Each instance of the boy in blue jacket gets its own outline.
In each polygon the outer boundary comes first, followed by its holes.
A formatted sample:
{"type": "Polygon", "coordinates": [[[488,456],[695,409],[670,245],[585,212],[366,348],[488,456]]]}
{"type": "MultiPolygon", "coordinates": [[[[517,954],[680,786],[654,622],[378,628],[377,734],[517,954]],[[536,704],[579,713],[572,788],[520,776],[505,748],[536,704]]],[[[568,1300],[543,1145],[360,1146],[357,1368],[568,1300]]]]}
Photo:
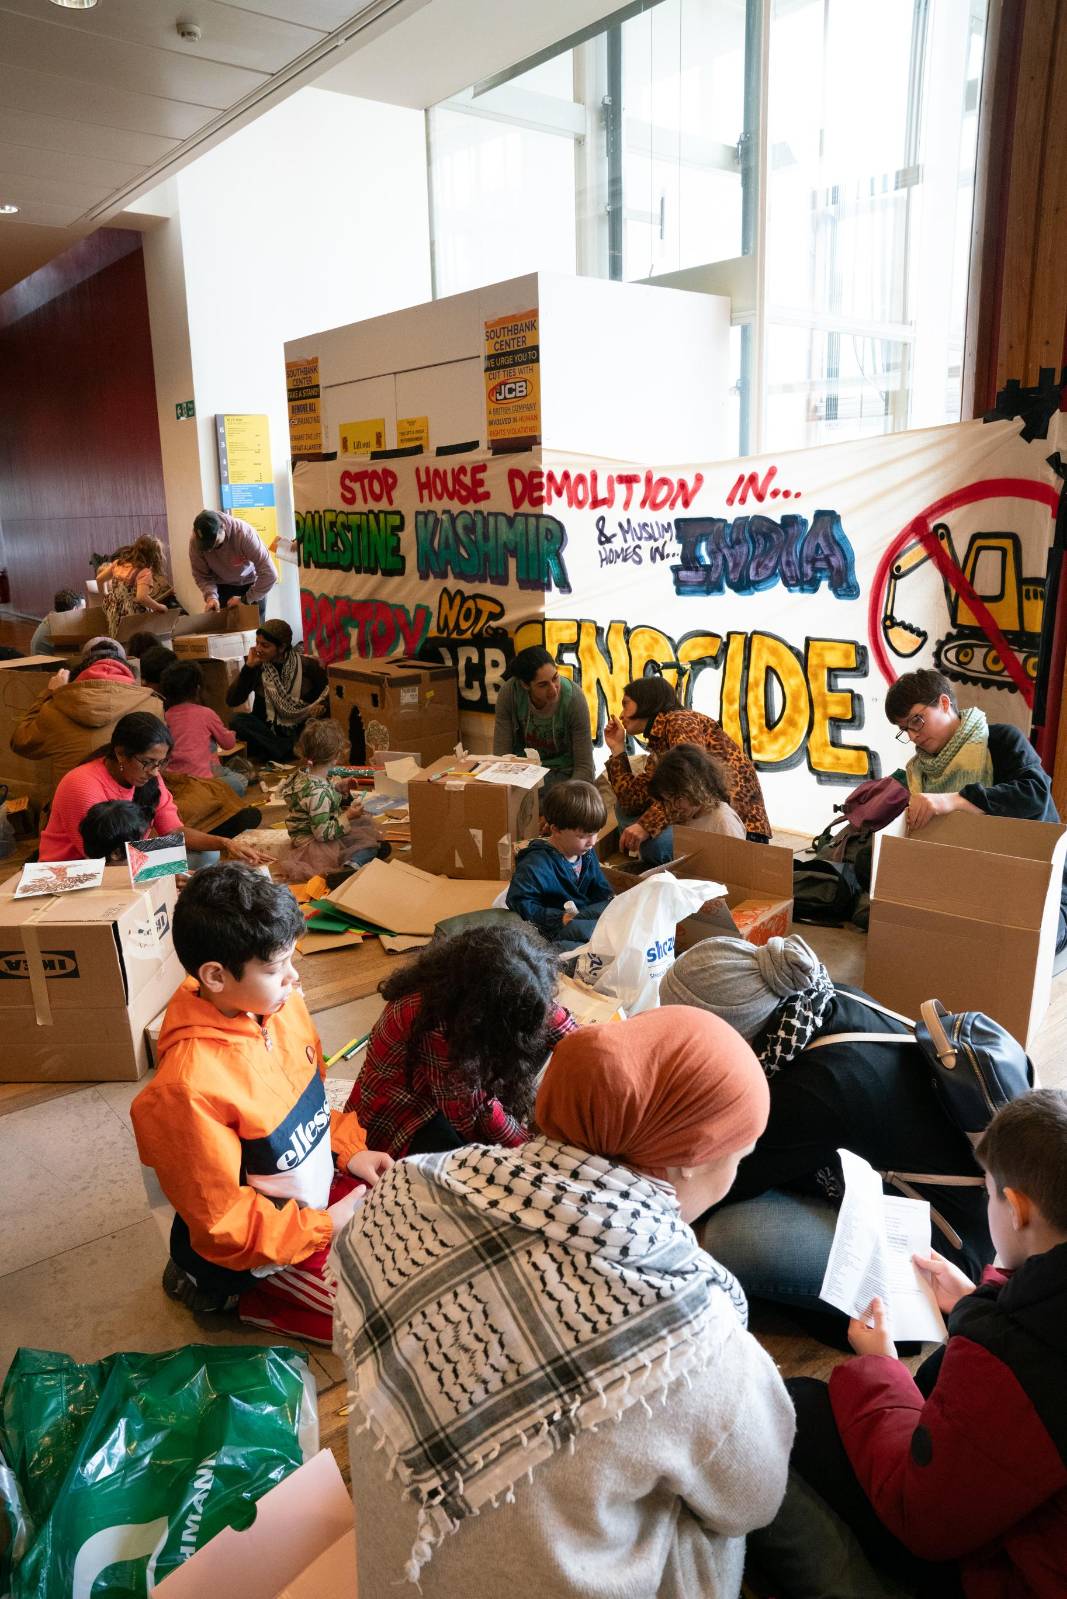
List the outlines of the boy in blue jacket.
{"type": "Polygon", "coordinates": [[[548,940],[562,949],[574,949],[588,941],[602,911],[614,896],[602,872],[593,847],[606,818],[606,805],[594,784],[576,779],[558,783],[543,796],[542,809],[549,836],[533,840],[519,856],[506,898],[507,906],[536,927],[548,940]]]}

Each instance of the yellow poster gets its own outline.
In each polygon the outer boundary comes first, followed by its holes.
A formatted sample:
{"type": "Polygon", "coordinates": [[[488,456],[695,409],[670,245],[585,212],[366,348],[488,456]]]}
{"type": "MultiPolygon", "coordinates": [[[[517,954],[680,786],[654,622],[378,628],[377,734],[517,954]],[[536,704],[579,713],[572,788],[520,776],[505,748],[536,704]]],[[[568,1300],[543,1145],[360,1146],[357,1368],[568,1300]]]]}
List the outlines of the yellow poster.
{"type": "Polygon", "coordinates": [[[220,462],[225,476],[232,484],[261,484],[274,482],[269,441],[268,419],[265,415],[229,414],[224,417],[225,462],[220,462]]]}
{"type": "Polygon", "coordinates": [[[538,311],[532,310],[486,321],[485,326],[484,368],[486,391],[487,439],[490,448],[514,449],[538,443],[541,437],[538,311]]]}
{"type": "Polygon", "coordinates": [[[397,424],[397,448],[406,448],[418,446],[425,450],[429,448],[429,420],[427,416],[399,418],[397,424]]]}
{"type": "Polygon", "coordinates": [[[343,455],[366,455],[373,451],[386,449],[385,419],[379,418],[344,422],[338,425],[339,453],[343,455]]]}
{"type": "Polygon", "coordinates": [[[291,454],[295,456],[320,454],[323,449],[322,408],[318,356],[286,363],[286,374],[291,454]]]}
{"type": "Polygon", "coordinates": [[[266,506],[244,507],[234,513],[253,527],[273,556],[278,534],[276,508],[272,505],[266,506]]]}

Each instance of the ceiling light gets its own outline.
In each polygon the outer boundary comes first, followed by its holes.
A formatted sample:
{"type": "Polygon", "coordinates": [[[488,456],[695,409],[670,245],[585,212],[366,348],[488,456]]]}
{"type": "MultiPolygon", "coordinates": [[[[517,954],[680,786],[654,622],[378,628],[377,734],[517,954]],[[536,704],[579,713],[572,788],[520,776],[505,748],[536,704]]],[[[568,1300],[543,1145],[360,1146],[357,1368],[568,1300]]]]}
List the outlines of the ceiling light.
{"type": "Polygon", "coordinates": [[[18,205],[11,203],[2,203],[0,206],[0,215],[8,216],[13,215],[18,213],[20,209],[18,205]]]}
{"type": "Polygon", "coordinates": [[[88,9],[92,8],[97,4],[97,0],[52,0],[52,3],[63,8],[75,10],[88,9]]]}

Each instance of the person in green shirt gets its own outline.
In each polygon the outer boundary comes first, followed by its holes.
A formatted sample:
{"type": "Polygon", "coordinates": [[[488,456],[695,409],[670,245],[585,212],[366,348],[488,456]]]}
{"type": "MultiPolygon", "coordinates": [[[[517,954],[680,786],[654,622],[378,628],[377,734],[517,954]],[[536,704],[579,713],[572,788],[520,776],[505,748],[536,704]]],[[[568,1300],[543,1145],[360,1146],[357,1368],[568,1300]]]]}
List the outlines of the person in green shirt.
{"type": "Polygon", "coordinates": [[[542,765],[550,771],[544,785],[545,792],[559,782],[575,778],[595,783],[590,722],[587,704],[579,686],[561,675],[549,652],[541,646],[530,646],[517,654],[508,667],[495,710],[494,755],[522,755],[528,747],[536,751],[542,765]]]}

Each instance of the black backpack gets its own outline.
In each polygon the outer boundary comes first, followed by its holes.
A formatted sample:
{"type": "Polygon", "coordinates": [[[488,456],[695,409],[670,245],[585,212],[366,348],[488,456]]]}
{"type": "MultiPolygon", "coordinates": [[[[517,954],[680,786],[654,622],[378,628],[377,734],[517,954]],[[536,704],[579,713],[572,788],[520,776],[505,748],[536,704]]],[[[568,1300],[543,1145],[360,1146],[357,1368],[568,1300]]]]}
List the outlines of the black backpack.
{"type": "MultiPolygon", "coordinates": [[[[918,1022],[912,1023],[914,1038],[929,1068],[935,1096],[947,1117],[974,1149],[997,1111],[1035,1086],[1034,1066],[1019,1042],[990,1016],[976,1010],[950,1014],[937,998],[923,1002],[918,1022]]],[[[984,1185],[984,1178],[898,1171],[880,1172],[882,1179],[910,1197],[923,1199],[914,1184],[959,1187],[984,1185]]],[[[840,1042],[900,1042],[908,1036],[902,1033],[846,1032],[814,1038],[807,1046],[809,1050],[840,1042]]],[[[932,1206],[931,1214],[940,1229],[958,1249],[962,1243],[955,1231],[932,1206]]],[[[867,1007],[902,1020],[907,1020],[861,993],[855,994],[867,1007]]]]}
{"type": "Polygon", "coordinates": [[[851,919],[864,890],[853,866],[847,861],[814,856],[796,861],[793,868],[793,921],[801,923],[839,926],[851,919]]]}

